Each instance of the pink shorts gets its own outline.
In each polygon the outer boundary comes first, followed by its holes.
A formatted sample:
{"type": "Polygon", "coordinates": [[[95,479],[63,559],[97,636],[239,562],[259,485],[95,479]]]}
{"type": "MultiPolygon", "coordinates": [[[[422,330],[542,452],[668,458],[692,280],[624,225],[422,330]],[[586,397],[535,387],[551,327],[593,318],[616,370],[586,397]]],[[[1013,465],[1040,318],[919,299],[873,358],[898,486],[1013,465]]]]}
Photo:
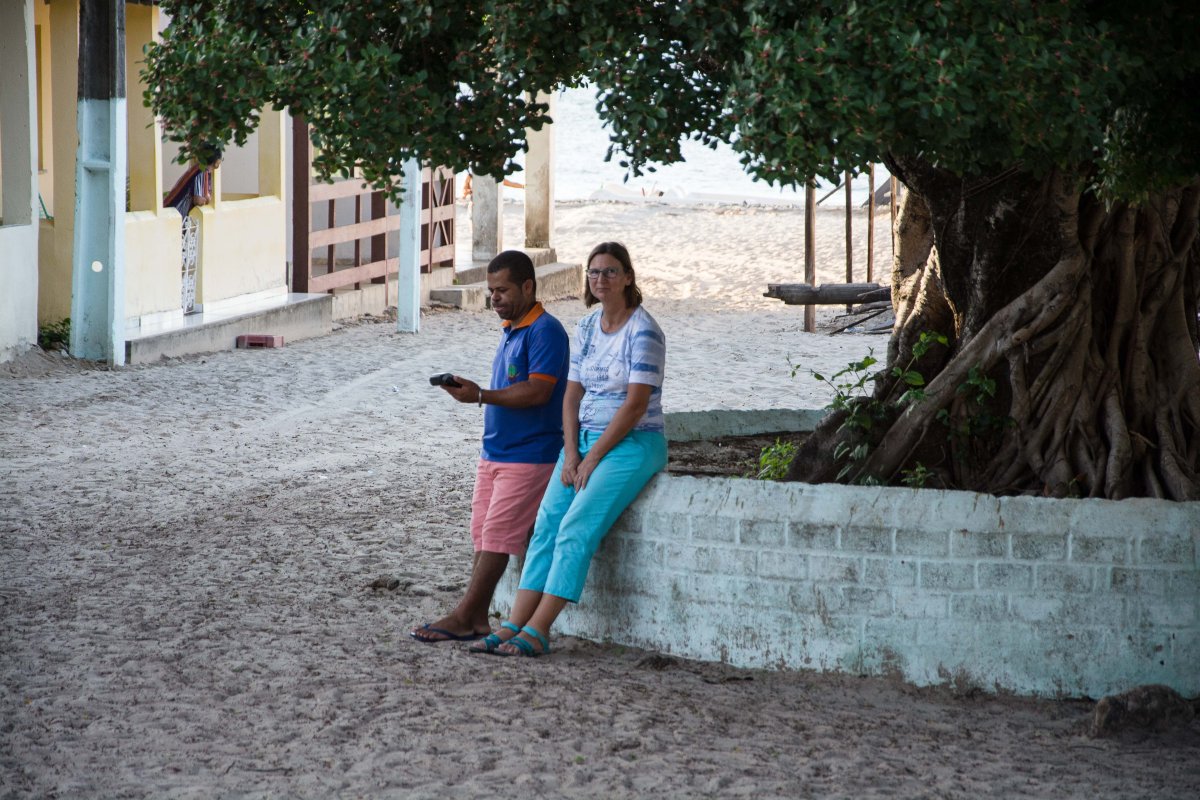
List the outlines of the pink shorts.
{"type": "Polygon", "coordinates": [[[486,551],[518,556],[524,553],[540,503],[554,469],[555,464],[506,463],[490,461],[480,458],[478,466],[472,505],[471,534],[475,552],[486,551]]]}

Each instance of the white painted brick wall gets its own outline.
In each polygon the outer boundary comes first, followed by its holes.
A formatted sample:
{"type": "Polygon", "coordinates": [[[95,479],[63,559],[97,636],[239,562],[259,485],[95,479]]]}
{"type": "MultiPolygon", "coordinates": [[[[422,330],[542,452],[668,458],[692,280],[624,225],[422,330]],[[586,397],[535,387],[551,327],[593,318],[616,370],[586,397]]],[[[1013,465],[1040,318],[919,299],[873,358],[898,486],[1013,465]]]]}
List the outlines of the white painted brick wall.
{"type": "MultiPolygon", "coordinates": [[[[1049,696],[1100,696],[1140,684],[1165,682],[1189,697],[1200,692],[1200,503],[1001,498],[964,492],[770,483],[746,480],[659,475],[615,525],[598,553],[581,602],[563,613],[559,632],[749,667],[808,668],[863,674],[894,674],[921,685],[958,681],[988,689],[1049,696]]],[[[497,608],[508,611],[518,575],[510,569],[497,596],[497,608]]]]}
{"type": "MultiPolygon", "coordinates": [[[[1144,683],[1167,683],[1189,697],[1200,692],[1200,503],[1002,498],[965,492],[795,484],[659,475],[615,525],[596,556],[580,605],[567,608],[556,629],[560,632],[741,666],[835,670],[858,674],[893,674],[920,685],[953,682],[1038,695],[1099,696],[1144,683]]],[[[728,435],[811,429],[823,412],[778,410],[761,412],[706,411],[667,415],[668,439],[678,441],[728,435]]],[[[520,569],[510,569],[497,593],[496,607],[509,610],[520,569]]]]}

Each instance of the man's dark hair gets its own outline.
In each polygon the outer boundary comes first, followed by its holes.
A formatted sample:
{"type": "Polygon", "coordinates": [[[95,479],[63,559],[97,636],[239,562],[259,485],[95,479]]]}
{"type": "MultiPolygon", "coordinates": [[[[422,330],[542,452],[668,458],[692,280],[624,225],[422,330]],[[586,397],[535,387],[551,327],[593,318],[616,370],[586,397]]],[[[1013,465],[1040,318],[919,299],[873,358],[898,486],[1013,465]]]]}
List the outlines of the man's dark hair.
{"type": "Polygon", "coordinates": [[[487,274],[493,274],[501,271],[508,270],[511,278],[516,284],[521,285],[527,280],[532,280],[534,284],[534,290],[536,294],[536,276],[533,261],[526,253],[515,250],[506,250],[495,256],[489,263],[487,269],[487,274]]]}

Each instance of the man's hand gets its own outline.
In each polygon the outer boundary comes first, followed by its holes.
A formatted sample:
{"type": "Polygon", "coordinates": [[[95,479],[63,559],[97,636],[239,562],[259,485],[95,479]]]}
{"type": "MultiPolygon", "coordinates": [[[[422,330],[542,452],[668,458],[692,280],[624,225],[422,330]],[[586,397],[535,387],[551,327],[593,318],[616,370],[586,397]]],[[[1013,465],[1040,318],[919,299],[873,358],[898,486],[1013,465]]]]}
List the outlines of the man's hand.
{"type": "Polygon", "coordinates": [[[462,385],[458,387],[442,386],[441,388],[461,403],[468,403],[477,404],[479,401],[481,390],[480,386],[476,383],[456,374],[453,378],[462,385]]]}

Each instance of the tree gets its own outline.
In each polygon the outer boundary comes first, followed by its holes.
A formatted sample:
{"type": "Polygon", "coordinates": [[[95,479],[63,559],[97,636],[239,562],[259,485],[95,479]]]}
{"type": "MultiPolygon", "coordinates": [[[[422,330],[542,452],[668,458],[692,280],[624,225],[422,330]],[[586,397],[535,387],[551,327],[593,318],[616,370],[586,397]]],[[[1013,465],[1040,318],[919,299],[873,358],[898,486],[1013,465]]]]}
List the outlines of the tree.
{"type": "Polygon", "coordinates": [[[148,56],[149,98],[188,157],[248,135],[262,106],[287,107],[310,120],[323,175],[355,167],[382,186],[408,157],[494,174],[511,170],[527,129],[549,121],[530,93],[587,80],[601,88],[599,111],[612,128],[612,151],[637,174],[652,162],[677,160],[680,140],[729,141],[759,178],[797,183],[883,160],[907,188],[892,279],[897,322],[872,396],[850,401],[829,416],[792,463],[793,479],[896,482],[916,474],[942,485],[1003,493],[1200,499],[1200,243],[1200,46],[1200,6],[1190,1],[1040,0],[808,1],[425,0],[258,0],[163,0],[174,22],[148,56]]]}

